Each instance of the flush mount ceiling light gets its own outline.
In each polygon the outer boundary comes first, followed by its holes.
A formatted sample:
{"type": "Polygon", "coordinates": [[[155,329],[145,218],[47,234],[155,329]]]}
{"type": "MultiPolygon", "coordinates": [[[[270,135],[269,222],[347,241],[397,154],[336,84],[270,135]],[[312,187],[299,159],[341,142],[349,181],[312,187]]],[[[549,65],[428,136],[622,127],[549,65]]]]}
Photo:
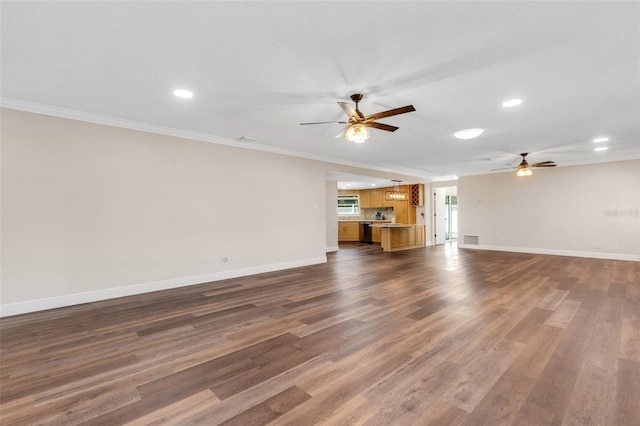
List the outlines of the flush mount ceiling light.
{"type": "Polygon", "coordinates": [[[354,123],[347,128],[345,132],[345,140],[356,143],[363,143],[370,138],[370,133],[368,129],[364,124],[360,123],[354,123]]]}
{"type": "Polygon", "coordinates": [[[185,99],[189,99],[193,97],[193,93],[191,91],[183,89],[177,89],[173,91],[173,94],[177,97],[185,99]]]}
{"type": "Polygon", "coordinates": [[[471,139],[479,136],[485,131],[482,129],[477,128],[474,128],[470,129],[465,129],[454,133],[454,136],[459,139],[471,139]]]}
{"type": "Polygon", "coordinates": [[[599,148],[594,148],[595,153],[596,152],[599,152],[608,150],[608,147],[597,147],[599,148]]]}
{"type": "Polygon", "coordinates": [[[520,99],[509,99],[511,100],[504,101],[502,104],[503,107],[512,107],[520,105],[522,102],[522,100],[520,99]]]}
{"type": "Polygon", "coordinates": [[[596,143],[600,143],[609,141],[609,138],[607,137],[600,137],[593,139],[592,142],[596,143]]]}

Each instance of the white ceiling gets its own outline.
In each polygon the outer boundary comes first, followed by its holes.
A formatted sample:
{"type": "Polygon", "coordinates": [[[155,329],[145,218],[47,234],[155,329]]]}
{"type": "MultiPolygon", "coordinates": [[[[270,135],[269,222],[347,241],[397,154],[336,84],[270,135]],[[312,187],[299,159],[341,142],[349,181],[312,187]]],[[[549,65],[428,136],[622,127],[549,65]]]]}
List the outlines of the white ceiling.
{"type": "Polygon", "coordinates": [[[640,157],[640,2],[127,2],[1,2],[1,93],[3,106],[27,109],[73,110],[221,138],[227,142],[401,173],[426,179],[487,173],[492,169],[519,163],[519,152],[531,152],[530,162],[554,160],[561,166],[640,157]],[[356,91],[366,95],[359,109],[368,114],[413,103],[417,111],[380,121],[400,127],[394,134],[373,129],[371,139],[364,144],[353,144],[333,137],[342,130],[341,125],[300,126],[299,122],[341,120],[346,117],[335,101],[346,100],[356,91]],[[464,141],[453,138],[454,131],[475,126],[486,129],[478,139],[464,141]],[[608,135],[608,151],[595,153],[593,137],[608,135]],[[191,89],[195,95],[191,100],[176,99],[171,92],[177,88],[191,89]],[[525,100],[521,106],[506,110],[500,103],[515,96],[525,100]],[[242,137],[258,140],[254,142],[237,141],[242,137]]]}

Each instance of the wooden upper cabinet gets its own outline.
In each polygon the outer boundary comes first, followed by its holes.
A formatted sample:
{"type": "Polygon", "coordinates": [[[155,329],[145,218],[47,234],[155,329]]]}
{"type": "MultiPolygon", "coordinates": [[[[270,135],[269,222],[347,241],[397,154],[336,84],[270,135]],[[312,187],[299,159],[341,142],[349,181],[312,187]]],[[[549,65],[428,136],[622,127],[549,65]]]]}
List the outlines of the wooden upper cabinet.
{"type": "Polygon", "coordinates": [[[387,188],[382,188],[383,200],[383,206],[386,207],[395,207],[394,205],[394,201],[392,200],[386,200],[385,193],[385,192],[390,191],[391,191],[394,189],[391,187],[387,188]]]}
{"type": "MultiPolygon", "coordinates": [[[[360,208],[374,208],[395,207],[393,200],[386,200],[385,192],[393,190],[393,187],[386,187],[367,190],[361,190],[358,192],[360,197],[360,208]]],[[[406,192],[407,196],[406,202],[413,206],[422,206],[424,203],[424,187],[422,183],[417,185],[400,185],[400,190],[406,192]]],[[[339,191],[339,193],[353,193],[353,191],[339,191]]],[[[414,223],[415,221],[403,222],[406,223],[414,223]]]]}
{"type": "Polygon", "coordinates": [[[410,185],[411,203],[414,206],[423,206],[424,204],[424,184],[413,184],[415,185],[410,185]]]}
{"type": "Polygon", "coordinates": [[[360,198],[359,202],[360,208],[370,208],[372,207],[371,202],[371,191],[369,190],[360,190],[359,193],[360,198]]]}
{"type": "Polygon", "coordinates": [[[376,189],[369,190],[370,194],[370,206],[371,208],[375,208],[384,207],[384,189],[380,188],[376,188],[376,189]]]}

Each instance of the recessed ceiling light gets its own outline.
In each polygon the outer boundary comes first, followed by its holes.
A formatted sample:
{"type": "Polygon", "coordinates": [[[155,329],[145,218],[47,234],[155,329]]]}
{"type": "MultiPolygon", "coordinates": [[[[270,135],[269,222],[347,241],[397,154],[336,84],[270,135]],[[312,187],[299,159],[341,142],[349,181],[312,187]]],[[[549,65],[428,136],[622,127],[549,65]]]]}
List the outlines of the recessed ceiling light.
{"type": "Polygon", "coordinates": [[[193,93],[190,91],[183,89],[177,89],[173,91],[173,94],[177,97],[181,98],[188,99],[193,97],[193,93]]]}
{"type": "Polygon", "coordinates": [[[512,107],[520,105],[522,102],[522,100],[520,99],[509,99],[511,100],[504,101],[502,104],[503,107],[512,107]]]}
{"type": "Polygon", "coordinates": [[[370,185],[372,186],[370,187],[373,187],[378,186],[374,183],[370,185]]]}
{"type": "Polygon", "coordinates": [[[347,184],[344,186],[348,187],[352,185],[351,184],[347,184]]]}
{"type": "Polygon", "coordinates": [[[597,143],[599,143],[609,141],[609,138],[607,137],[600,137],[593,139],[592,142],[597,143]]]}
{"type": "Polygon", "coordinates": [[[608,150],[608,147],[597,147],[599,148],[594,148],[594,151],[598,152],[599,151],[604,151],[608,150]]]}
{"type": "Polygon", "coordinates": [[[459,139],[471,139],[477,137],[482,134],[484,130],[482,129],[476,128],[472,128],[474,129],[465,129],[454,133],[454,136],[459,139]]]}

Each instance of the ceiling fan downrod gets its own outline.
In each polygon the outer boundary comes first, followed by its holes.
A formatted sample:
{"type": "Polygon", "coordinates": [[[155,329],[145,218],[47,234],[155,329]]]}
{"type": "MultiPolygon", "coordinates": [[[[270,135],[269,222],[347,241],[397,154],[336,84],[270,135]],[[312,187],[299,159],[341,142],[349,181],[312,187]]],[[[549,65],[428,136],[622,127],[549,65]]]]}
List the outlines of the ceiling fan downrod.
{"type": "Polygon", "coordinates": [[[364,120],[365,117],[364,116],[360,111],[358,105],[361,100],[362,100],[363,96],[362,94],[356,93],[354,94],[352,94],[351,97],[352,100],[355,104],[355,110],[358,115],[360,118],[360,119],[364,120]]]}

